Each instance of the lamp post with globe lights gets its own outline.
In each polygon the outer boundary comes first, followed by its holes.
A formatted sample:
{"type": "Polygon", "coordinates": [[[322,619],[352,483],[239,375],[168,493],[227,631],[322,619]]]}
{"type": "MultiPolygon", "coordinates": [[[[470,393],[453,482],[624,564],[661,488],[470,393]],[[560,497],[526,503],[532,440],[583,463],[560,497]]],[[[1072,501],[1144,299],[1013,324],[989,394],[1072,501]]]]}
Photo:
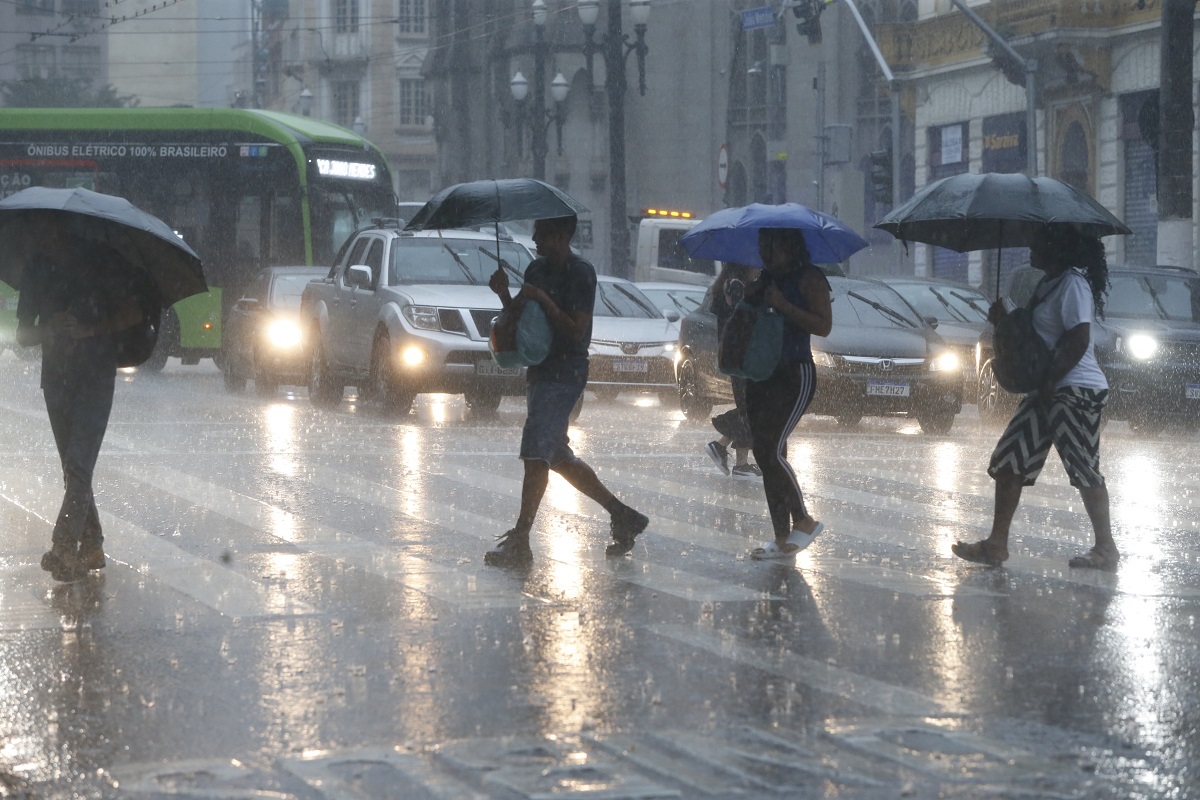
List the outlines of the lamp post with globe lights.
{"type": "Polygon", "coordinates": [[[524,123],[528,122],[531,130],[533,165],[533,177],[539,180],[545,180],[545,163],[548,150],[547,136],[550,123],[555,123],[557,130],[557,153],[562,156],[562,129],[565,116],[563,105],[569,90],[569,83],[561,72],[557,73],[550,85],[550,92],[554,105],[554,109],[546,109],[546,72],[547,46],[545,40],[545,28],[548,12],[544,0],[534,0],[531,9],[535,32],[534,59],[534,78],[533,109],[525,112],[525,102],[529,94],[529,82],[519,70],[510,81],[510,89],[517,106],[518,149],[522,148],[521,133],[524,123]]]}
{"type": "Polygon", "coordinates": [[[645,60],[649,50],[645,40],[651,0],[606,0],[607,14],[607,30],[597,41],[596,27],[599,16],[600,0],[579,0],[577,10],[585,31],[584,51],[589,75],[593,74],[593,58],[600,53],[605,65],[605,85],[609,112],[610,268],[614,275],[631,278],[630,233],[626,221],[625,128],[624,101],[628,86],[625,73],[627,57],[632,53],[637,54],[639,95],[645,95],[645,60]],[[631,42],[622,27],[622,7],[628,5],[636,39],[631,42]]]}

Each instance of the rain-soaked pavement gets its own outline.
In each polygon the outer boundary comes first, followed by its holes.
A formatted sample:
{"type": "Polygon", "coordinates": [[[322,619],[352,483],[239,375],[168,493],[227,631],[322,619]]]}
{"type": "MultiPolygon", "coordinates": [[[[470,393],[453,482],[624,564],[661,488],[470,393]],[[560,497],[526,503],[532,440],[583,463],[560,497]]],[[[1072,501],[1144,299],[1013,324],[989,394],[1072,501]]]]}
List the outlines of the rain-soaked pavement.
{"type": "Polygon", "coordinates": [[[1083,509],[1056,462],[1026,497],[1014,527],[1015,549],[1006,569],[973,568],[950,556],[953,541],[980,537],[990,520],[991,485],[983,469],[993,438],[969,406],[948,437],[929,437],[905,420],[869,420],[852,433],[821,417],[804,421],[792,440],[792,459],[827,534],[792,566],[752,562],[745,554],[767,534],[761,487],[717,475],[700,449],[712,432],[648,397],[588,403],[573,442],[617,493],[653,517],[631,557],[605,560],[605,515],[555,478],[534,533],[535,566],[526,577],[483,567],[481,554],[516,515],[521,404],[509,399],[492,419],[469,419],[459,398],[422,398],[411,418],[392,423],[355,408],[351,397],[332,413],[311,408],[302,389],[273,399],[227,395],[212,364],[123,377],[96,479],[110,565],[101,576],[57,586],[37,567],[61,493],[56,456],[37,387],[36,366],[4,353],[0,358],[3,458],[0,462],[0,797],[261,798],[1200,798],[1200,695],[1197,436],[1184,430],[1140,441],[1120,422],[1105,430],[1103,455],[1124,564],[1116,576],[1068,570],[1066,560],[1089,544],[1083,509]]]}

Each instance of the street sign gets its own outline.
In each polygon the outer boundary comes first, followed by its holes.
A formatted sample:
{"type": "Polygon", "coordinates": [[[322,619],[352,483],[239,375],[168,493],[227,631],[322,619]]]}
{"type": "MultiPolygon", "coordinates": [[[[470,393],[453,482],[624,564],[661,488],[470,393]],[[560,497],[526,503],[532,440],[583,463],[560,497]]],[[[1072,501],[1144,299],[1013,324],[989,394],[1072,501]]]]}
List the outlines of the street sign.
{"type": "Polygon", "coordinates": [[[769,27],[777,24],[772,7],[760,7],[741,11],[741,18],[743,30],[751,30],[769,27]]]}
{"type": "Polygon", "coordinates": [[[718,157],[718,180],[720,188],[726,188],[728,174],[729,160],[728,149],[727,145],[722,144],[719,150],[718,157]]]}

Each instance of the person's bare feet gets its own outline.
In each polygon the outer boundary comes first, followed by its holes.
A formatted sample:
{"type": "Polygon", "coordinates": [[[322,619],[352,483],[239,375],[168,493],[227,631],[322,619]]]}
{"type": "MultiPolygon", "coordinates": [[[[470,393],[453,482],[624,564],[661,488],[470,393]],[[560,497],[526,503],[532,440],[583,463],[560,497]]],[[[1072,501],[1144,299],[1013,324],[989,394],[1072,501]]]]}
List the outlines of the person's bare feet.
{"type": "Polygon", "coordinates": [[[956,556],[970,562],[995,567],[1001,566],[1008,557],[1007,548],[994,545],[987,539],[972,543],[956,542],[951,549],[956,556]]]}

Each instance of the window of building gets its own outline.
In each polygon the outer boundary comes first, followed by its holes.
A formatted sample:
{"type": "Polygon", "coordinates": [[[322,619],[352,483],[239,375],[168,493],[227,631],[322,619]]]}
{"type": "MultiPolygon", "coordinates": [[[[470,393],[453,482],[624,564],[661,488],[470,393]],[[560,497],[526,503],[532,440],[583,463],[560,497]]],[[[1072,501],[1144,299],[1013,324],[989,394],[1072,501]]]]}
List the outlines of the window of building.
{"type": "Polygon", "coordinates": [[[427,32],[426,11],[426,0],[399,0],[398,17],[398,31],[403,34],[423,34],[427,32]]]}
{"type": "Polygon", "coordinates": [[[100,7],[100,0],[61,0],[61,13],[65,15],[95,15],[99,13],[100,7]]]}
{"type": "Polygon", "coordinates": [[[99,47],[93,46],[72,45],[61,48],[61,72],[64,76],[83,79],[93,79],[101,69],[101,52],[99,47]]]}
{"type": "Polygon", "coordinates": [[[53,14],[55,11],[55,0],[16,0],[16,9],[18,13],[33,14],[53,14]]]}
{"type": "Polygon", "coordinates": [[[430,106],[423,79],[402,79],[398,80],[399,88],[399,124],[403,126],[424,126],[429,112],[430,106]]]}
{"type": "Polygon", "coordinates": [[[357,33],[359,24],[359,0],[334,0],[334,10],[335,32],[340,33],[357,33]]]}
{"type": "Polygon", "coordinates": [[[56,76],[56,52],[54,47],[50,45],[24,44],[16,47],[17,72],[21,79],[48,79],[56,76]]]}
{"type": "Polygon", "coordinates": [[[360,116],[360,86],[358,81],[335,81],[332,86],[334,118],[335,123],[351,129],[356,118],[360,116]]]}

